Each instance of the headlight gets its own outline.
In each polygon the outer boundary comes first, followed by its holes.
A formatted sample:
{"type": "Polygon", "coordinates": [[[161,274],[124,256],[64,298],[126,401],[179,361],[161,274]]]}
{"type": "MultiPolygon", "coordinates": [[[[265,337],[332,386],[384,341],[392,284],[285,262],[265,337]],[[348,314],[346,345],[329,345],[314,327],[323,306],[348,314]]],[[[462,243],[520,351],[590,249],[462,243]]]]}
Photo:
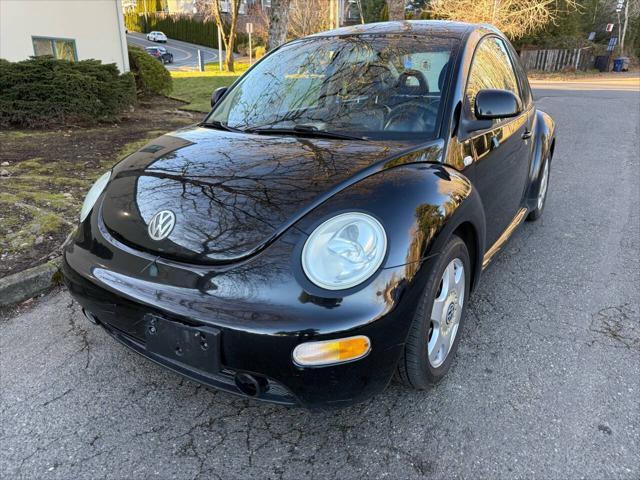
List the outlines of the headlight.
{"type": "Polygon", "coordinates": [[[111,175],[111,171],[108,171],[99,178],[93,185],[90,189],[86,196],[80,212],[80,222],[82,223],[87,217],[91,211],[96,202],[98,198],[101,194],[109,181],[111,175]]]}
{"type": "Polygon", "coordinates": [[[302,264],[304,272],[311,281],[320,287],[331,290],[347,289],[361,283],[371,276],[380,266],[386,253],[387,241],[383,226],[376,219],[369,215],[357,212],[353,212],[338,215],[324,222],[314,230],[305,243],[302,254],[302,264]]]}

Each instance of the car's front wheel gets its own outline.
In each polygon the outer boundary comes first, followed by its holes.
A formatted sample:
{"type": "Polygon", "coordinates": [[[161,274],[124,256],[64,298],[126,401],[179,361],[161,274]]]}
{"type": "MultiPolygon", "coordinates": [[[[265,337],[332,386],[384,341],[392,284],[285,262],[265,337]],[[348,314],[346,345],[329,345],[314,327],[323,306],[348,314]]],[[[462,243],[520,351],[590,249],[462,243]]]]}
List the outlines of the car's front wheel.
{"type": "Polygon", "coordinates": [[[460,237],[454,235],[443,250],[435,266],[429,275],[423,294],[415,314],[405,346],[397,368],[397,375],[402,382],[411,387],[418,389],[424,389],[436,383],[444,377],[450,368],[458,346],[464,321],[471,276],[470,258],[466,245],[460,237]]]}

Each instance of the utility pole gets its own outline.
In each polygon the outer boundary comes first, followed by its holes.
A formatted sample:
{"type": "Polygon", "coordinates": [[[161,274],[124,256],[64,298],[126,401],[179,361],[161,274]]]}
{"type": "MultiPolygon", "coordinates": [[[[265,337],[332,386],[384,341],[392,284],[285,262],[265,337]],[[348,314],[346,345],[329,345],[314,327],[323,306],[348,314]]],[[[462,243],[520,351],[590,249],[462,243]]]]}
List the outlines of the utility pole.
{"type": "Polygon", "coordinates": [[[620,14],[622,10],[624,4],[624,0],[618,0],[616,7],[617,20],[618,26],[618,43],[620,46],[620,55],[624,54],[623,53],[622,50],[622,46],[620,40],[622,37],[622,28],[620,14]]]}

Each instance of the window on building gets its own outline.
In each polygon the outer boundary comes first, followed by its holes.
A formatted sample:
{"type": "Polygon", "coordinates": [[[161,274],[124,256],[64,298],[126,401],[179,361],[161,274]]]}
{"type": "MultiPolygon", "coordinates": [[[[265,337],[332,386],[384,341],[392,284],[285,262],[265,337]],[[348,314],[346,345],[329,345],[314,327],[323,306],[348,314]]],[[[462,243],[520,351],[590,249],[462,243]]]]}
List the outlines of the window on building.
{"type": "Polygon", "coordinates": [[[35,56],[52,55],[54,58],[72,61],[77,61],[77,57],[75,40],[69,39],[42,37],[32,37],[35,56]]]}

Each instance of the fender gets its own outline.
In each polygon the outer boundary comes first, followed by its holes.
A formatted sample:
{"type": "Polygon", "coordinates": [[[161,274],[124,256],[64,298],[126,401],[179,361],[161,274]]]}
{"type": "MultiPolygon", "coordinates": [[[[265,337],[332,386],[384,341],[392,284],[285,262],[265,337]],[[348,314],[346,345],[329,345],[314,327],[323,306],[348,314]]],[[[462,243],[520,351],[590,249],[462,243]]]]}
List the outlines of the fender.
{"type": "Polygon", "coordinates": [[[534,147],[530,167],[528,189],[525,198],[525,203],[529,210],[535,209],[538,193],[541,168],[543,161],[546,159],[552,160],[553,152],[555,145],[555,122],[548,114],[540,110],[536,110],[533,128],[534,132],[534,147]]]}
{"type": "Polygon", "coordinates": [[[379,219],[385,228],[388,242],[387,256],[383,264],[384,269],[406,266],[404,280],[411,281],[424,261],[438,254],[452,234],[459,228],[464,228],[474,268],[473,284],[477,284],[481,270],[481,263],[484,250],[485,226],[484,210],[479,196],[468,179],[454,169],[441,164],[425,163],[414,163],[401,165],[370,176],[336,194],[297,223],[296,227],[308,235],[319,225],[330,217],[346,211],[363,211],[379,219]]]}

